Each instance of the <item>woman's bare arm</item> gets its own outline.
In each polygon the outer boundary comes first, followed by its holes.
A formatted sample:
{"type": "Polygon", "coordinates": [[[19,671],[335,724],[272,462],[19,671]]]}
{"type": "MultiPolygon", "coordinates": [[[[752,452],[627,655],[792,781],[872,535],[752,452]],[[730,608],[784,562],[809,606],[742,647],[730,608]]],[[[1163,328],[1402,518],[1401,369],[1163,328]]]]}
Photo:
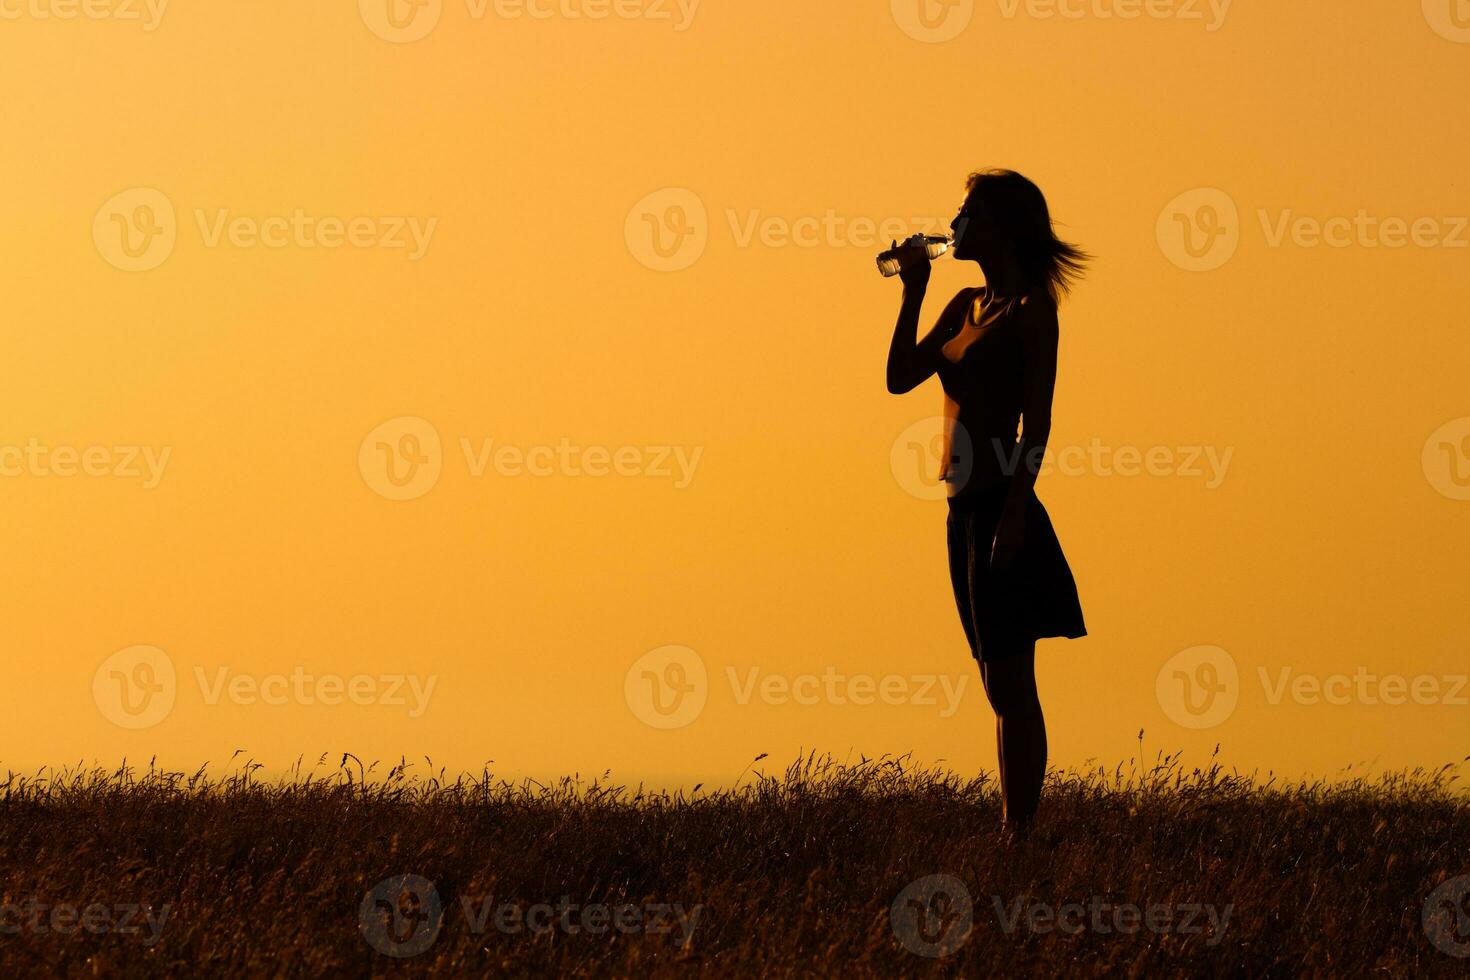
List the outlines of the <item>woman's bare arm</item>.
{"type": "Polygon", "coordinates": [[[915,283],[905,280],[903,300],[891,341],[887,364],[887,388],[891,394],[904,394],[919,386],[938,370],[951,319],[958,313],[967,294],[963,290],[952,299],[923,340],[916,342],[918,324],[927,288],[927,275],[915,283]]]}
{"type": "Polygon", "coordinates": [[[1021,326],[1024,346],[1024,381],[1022,415],[1022,435],[1017,455],[1021,467],[1011,476],[1009,490],[992,546],[991,562],[993,567],[1002,568],[1009,566],[1019,552],[1026,534],[1026,512],[1041,466],[1050,435],[1059,341],[1059,327],[1055,305],[1046,299],[1033,299],[1025,305],[1021,326]]]}
{"type": "Polygon", "coordinates": [[[1027,305],[1022,324],[1024,352],[1024,367],[1022,413],[1022,433],[1018,457],[1021,461],[1021,468],[1013,477],[1009,494],[1010,500],[1018,506],[1022,505],[1034,488],[1049,439],[1052,423],[1052,407],[1057,371],[1059,340],[1059,324],[1055,305],[1046,299],[1034,299],[1027,305]]]}

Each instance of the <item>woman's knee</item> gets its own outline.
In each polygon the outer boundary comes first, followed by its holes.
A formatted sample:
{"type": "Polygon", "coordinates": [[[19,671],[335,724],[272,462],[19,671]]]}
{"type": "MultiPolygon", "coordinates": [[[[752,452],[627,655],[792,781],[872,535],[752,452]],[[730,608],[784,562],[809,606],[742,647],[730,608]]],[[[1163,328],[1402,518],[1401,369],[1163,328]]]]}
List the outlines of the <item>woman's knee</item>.
{"type": "Polygon", "coordinates": [[[987,696],[994,710],[1002,719],[1010,717],[1023,718],[1040,713],[1040,703],[1035,681],[1033,657],[1023,654],[987,662],[984,666],[983,677],[987,696]]]}

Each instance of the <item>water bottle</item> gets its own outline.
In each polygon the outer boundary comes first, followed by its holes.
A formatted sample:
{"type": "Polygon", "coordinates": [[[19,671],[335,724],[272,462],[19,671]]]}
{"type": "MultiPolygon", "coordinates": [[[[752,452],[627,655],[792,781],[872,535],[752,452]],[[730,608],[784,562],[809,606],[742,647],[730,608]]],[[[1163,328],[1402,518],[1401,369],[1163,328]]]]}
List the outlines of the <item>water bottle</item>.
{"type": "Polygon", "coordinates": [[[942,235],[920,235],[880,254],[877,258],[878,269],[885,278],[896,275],[911,263],[920,247],[924,248],[931,261],[938,259],[949,251],[953,244],[953,237],[942,235]]]}

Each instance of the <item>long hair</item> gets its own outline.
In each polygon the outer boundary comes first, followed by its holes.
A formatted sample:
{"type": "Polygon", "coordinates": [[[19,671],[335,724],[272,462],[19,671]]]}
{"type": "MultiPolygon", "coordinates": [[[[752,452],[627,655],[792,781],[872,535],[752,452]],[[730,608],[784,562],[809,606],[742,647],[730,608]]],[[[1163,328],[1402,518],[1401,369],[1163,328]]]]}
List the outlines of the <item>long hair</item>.
{"type": "Polygon", "coordinates": [[[998,233],[1012,244],[1023,276],[1030,289],[1044,289],[1055,304],[1081,276],[1092,256],[1075,245],[1059,239],[1055,233],[1046,201],[1038,186],[1020,174],[1006,169],[993,169],[970,174],[966,182],[967,202],[979,200],[995,224],[998,233]]]}

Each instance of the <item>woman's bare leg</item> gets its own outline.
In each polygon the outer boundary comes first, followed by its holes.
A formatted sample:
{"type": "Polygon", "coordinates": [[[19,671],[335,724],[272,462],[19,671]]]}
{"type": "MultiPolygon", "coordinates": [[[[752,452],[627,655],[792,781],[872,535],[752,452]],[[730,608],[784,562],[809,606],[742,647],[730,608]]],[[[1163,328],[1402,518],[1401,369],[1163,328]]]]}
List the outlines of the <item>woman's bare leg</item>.
{"type": "Polygon", "coordinates": [[[1003,803],[1003,818],[1007,829],[1026,829],[1036,814],[1047,765],[1047,742],[1045,724],[1035,680],[1035,641],[1027,641],[1024,649],[981,665],[982,677],[989,700],[996,713],[999,766],[1003,803]]]}

